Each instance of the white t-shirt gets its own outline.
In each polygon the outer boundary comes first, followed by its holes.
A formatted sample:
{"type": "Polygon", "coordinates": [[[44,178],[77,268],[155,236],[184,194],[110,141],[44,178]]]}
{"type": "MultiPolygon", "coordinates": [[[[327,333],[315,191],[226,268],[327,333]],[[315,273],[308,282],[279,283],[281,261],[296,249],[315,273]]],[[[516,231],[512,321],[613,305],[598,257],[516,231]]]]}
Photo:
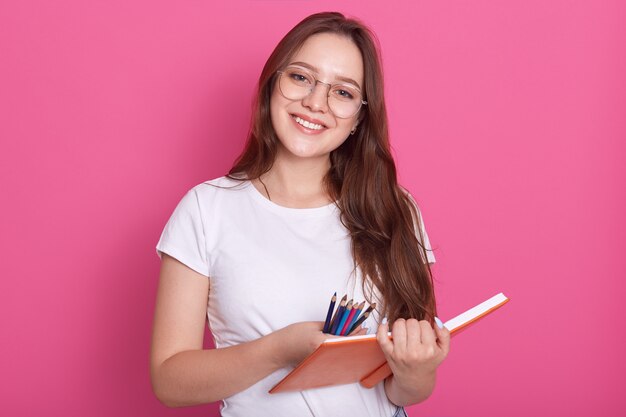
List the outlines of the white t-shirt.
{"type": "MultiPolygon", "coordinates": [[[[362,291],[360,272],[354,274],[350,235],[340,221],[338,208],[333,204],[317,208],[297,209],[280,206],[265,198],[249,181],[241,182],[222,177],[196,186],[183,197],[165,227],[157,246],[157,254],[166,253],[211,280],[207,312],[216,347],[223,348],[254,340],[296,322],[325,320],[331,294],[346,295],[356,301],[366,301],[362,291]]],[[[259,416],[312,416],[319,417],[353,415],[361,417],[391,417],[397,408],[385,396],[383,382],[371,389],[352,384],[288,393],[268,394],[269,390],[292,369],[280,369],[247,389],[223,400],[221,412],[224,417],[259,416]]],[[[378,315],[372,315],[363,323],[372,333],[376,330],[378,315]]],[[[422,224],[426,248],[431,248],[422,224]]],[[[434,257],[429,249],[428,260],[434,263],[434,257]]]]}

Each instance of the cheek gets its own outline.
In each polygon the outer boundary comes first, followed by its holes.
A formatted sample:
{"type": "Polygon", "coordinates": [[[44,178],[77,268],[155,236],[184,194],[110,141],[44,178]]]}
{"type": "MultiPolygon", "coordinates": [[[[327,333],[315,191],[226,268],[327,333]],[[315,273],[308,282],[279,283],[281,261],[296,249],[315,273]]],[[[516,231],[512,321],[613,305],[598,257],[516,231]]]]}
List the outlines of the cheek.
{"type": "Polygon", "coordinates": [[[277,114],[278,114],[275,103],[272,99],[270,106],[270,117],[272,125],[272,126],[276,132],[277,122],[277,114]]]}
{"type": "Polygon", "coordinates": [[[281,111],[280,99],[272,96],[270,103],[270,118],[274,131],[277,133],[281,130],[281,111]]]}
{"type": "Polygon", "coordinates": [[[356,118],[352,117],[354,118],[348,119],[337,119],[338,121],[337,125],[338,129],[340,129],[342,133],[345,133],[345,136],[349,136],[352,129],[356,122],[356,118]]]}

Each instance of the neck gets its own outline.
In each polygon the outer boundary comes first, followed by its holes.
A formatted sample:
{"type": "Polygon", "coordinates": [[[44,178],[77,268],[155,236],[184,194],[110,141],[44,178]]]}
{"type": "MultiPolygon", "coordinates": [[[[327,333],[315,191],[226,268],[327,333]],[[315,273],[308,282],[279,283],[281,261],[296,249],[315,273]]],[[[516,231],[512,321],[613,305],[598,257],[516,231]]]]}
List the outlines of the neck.
{"type": "Polygon", "coordinates": [[[327,157],[314,160],[299,158],[289,158],[277,156],[276,160],[270,171],[262,176],[257,188],[271,200],[277,204],[288,207],[299,208],[319,207],[331,203],[323,183],[323,179],[330,167],[330,161],[327,157]]]}

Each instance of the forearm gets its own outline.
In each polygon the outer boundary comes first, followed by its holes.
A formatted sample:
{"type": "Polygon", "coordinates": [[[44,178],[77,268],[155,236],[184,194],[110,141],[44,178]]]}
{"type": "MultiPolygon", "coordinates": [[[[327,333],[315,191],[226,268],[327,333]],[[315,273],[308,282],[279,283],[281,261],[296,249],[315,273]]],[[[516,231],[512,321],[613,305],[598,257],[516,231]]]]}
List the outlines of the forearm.
{"type": "Polygon", "coordinates": [[[173,407],[208,403],[220,400],[243,390],[249,387],[276,370],[283,366],[275,356],[280,349],[276,349],[272,334],[257,340],[226,348],[203,350],[190,350],[177,353],[158,365],[153,366],[152,373],[153,390],[160,401],[169,406],[173,407]]]}
{"type": "Polygon", "coordinates": [[[418,403],[427,399],[431,394],[434,388],[436,379],[436,372],[434,371],[427,374],[413,377],[410,381],[403,383],[393,375],[387,378],[384,383],[385,392],[389,400],[393,403],[399,406],[404,406],[418,403]]]}

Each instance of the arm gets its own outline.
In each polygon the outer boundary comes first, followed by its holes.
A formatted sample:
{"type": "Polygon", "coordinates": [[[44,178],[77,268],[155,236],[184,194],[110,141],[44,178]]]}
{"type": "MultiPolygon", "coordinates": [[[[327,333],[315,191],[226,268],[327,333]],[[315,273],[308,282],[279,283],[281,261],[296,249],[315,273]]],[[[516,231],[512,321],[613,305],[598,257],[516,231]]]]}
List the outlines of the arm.
{"type": "Polygon", "coordinates": [[[151,352],[151,375],[153,390],[160,401],[169,406],[180,406],[207,403],[223,399],[247,388],[278,369],[299,362],[321,343],[326,337],[321,333],[322,323],[314,322],[296,323],[253,341],[226,348],[202,350],[209,290],[209,280],[204,276],[192,270],[175,259],[163,254],[155,313],[151,352]]]}
{"type": "Polygon", "coordinates": [[[393,374],[385,380],[385,391],[388,398],[392,403],[401,406],[413,404],[423,401],[430,396],[434,388],[436,377],[436,369],[445,358],[449,350],[450,335],[447,329],[438,327],[432,328],[428,321],[412,319],[399,319],[394,322],[392,333],[393,341],[387,338],[388,324],[380,325],[377,334],[377,338],[386,357],[393,374]]]}

